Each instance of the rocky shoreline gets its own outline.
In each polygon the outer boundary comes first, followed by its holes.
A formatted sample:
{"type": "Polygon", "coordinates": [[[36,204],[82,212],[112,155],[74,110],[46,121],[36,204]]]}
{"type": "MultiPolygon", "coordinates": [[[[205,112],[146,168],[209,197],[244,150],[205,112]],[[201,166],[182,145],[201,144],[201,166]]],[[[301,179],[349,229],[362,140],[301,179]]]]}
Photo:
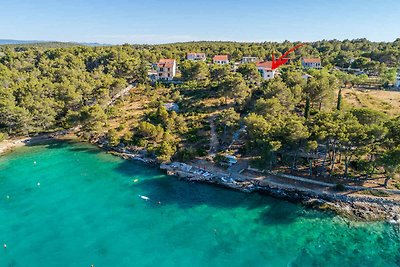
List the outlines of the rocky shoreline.
{"type": "MultiPolygon", "coordinates": [[[[265,182],[261,185],[259,180],[249,178],[247,179],[235,179],[224,173],[210,172],[185,163],[177,162],[159,165],[155,159],[148,157],[146,150],[138,148],[132,150],[124,147],[112,147],[102,140],[97,140],[92,143],[105,150],[113,154],[129,160],[135,160],[156,166],[163,170],[169,175],[175,176],[188,181],[206,183],[215,185],[248,193],[256,192],[278,198],[284,199],[291,202],[300,203],[306,206],[322,210],[333,212],[349,219],[361,221],[380,221],[385,220],[391,223],[400,224],[400,202],[392,199],[386,199],[382,197],[358,196],[348,195],[344,193],[329,191],[330,192],[307,189],[303,189],[293,186],[269,181],[265,182]]],[[[55,133],[42,135],[35,137],[18,139],[3,141],[1,154],[15,147],[25,145],[41,142],[54,139],[64,138],[71,131],[60,131],[55,133]]]]}
{"type": "Polygon", "coordinates": [[[179,162],[165,163],[159,164],[156,159],[149,157],[147,151],[140,148],[113,147],[108,145],[107,141],[99,139],[92,143],[114,155],[119,156],[125,159],[138,161],[158,167],[169,175],[174,176],[187,181],[205,183],[223,187],[248,193],[252,193],[256,192],[296,203],[300,203],[308,207],[331,212],[355,221],[387,221],[394,224],[400,224],[400,202],[380,197],[358,196],[351,196],[338,192],[320,192],[310,189],[301,189],[289,185],[270,182],[267,184],[260,185],[259,181],[251,178],[244,180],[237,180],[224,173],[212,172],[203,170],[194,166],[179,162]]]}
{"type": "Polygon", "coordinates": [[[160,169],[165,170],[168,175],[173,175],[185,180],[212,184],[249,193],[256,192],[278,198],[284,199],[291,202],[300,203],[306,206],[332,212],[353,220],[362,221],[380,221],[385,220],[391,223],[400,224],[400,203],[393,200],[375,197],[361,196],[349,196],[342,193],[328,192],[318,192],[310,189],[304,190],[286,185],[278,184],[271,182],[261,185],[255,180],[239,181],[229,177],[205,171],[201,172],[199,168],[194,167],[184,163],[175,162],[170,164],[161,164],[160,169]]]}

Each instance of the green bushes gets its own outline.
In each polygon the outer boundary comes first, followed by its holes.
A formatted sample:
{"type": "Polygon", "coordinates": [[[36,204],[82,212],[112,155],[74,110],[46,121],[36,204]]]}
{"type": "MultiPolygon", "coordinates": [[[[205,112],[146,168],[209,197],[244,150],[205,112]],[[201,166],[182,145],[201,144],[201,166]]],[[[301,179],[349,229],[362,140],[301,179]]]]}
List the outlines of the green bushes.
{"type": "Polygon", "coordinates": [[[8,138],[8,135],[5,133],[1,133],[0,131],[0,142],[8,138]]]}
{"type": "Polygon", "coordinates": [[[341,184],[342,183],[338,183],[334,186],[334,190],[339,191],[344,191],[346,189],[345,185],[341,184]]]}

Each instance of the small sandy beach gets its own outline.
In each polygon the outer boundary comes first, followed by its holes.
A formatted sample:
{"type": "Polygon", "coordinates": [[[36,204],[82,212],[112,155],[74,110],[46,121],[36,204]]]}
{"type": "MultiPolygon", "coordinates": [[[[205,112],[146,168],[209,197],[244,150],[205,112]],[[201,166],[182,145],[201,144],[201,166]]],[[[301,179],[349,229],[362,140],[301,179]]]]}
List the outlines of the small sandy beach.
{"type": "Polygon", "coordinates": [[[36,136],[30,137],[18,137],[10,139],[7,139],[0,142],[0,155],[1,155],[15,148],[30,144],[34,144],[45,141],[54,139],[55,137],[59,135],[59,133],[53,133],[49,134],[41,134],[36,136]]]}
{"type": "Polygon", "coordinates": [[[30,139],[29,137],[24,137],[26,138],[7,139],[0,142],[0,154],[3,154],[12,149],[18,147],[25,145],[30,139]]]}

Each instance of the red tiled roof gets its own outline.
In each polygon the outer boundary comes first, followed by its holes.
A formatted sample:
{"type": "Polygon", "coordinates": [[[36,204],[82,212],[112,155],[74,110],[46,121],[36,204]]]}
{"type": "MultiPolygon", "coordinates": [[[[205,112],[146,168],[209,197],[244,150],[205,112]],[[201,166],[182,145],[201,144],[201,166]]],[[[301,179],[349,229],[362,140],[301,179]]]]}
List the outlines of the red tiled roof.
{"type": "Polygon", "coordinates": [[[159,63],[174,63],[175,61],[175,59],[161,59],[160,58],[159,63]]]}
{"type": "Polygon", "coordinates": [[[304,63],[321,63],[321,60],[318,58],[304,58],[302,59],[304,63]]]}
{"type": "Polygon", "coordinates": [[[227,61],[228,59],[228,55],[216,55],[213,57],[213,61],[227,61]]]}
{"type": "Polygon", "coordinates": [[[272,61],[263,61],[261,62],[257,62],[256,65],[257,67],[261,67],[267,69],[271,69],[272,67],[272,61]]]}
{"type": "Polygon", "coordinates": [[[161,67],[172,68],[175,62],[175,59],[160,59],[158,63],[157,64],[158,67],[161,67]]]}

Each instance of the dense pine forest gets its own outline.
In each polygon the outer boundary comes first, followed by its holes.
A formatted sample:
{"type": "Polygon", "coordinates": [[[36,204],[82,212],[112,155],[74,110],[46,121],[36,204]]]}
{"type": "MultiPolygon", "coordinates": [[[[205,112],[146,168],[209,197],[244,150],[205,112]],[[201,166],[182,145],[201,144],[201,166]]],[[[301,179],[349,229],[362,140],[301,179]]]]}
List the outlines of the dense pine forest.
{"type": "Polygon", "coordinates": [[[0,46],[0,139],[78,127],[82,137],[89,139],[106,139],[111,146],[122,144],[144,148],[161,161],[190,159],[207,156],[214,129],[217,135],[215,162],[224,158],[220,155],[232,154],[250,157],[254,165],[264,170],[282,169],[314,176],[358,177],[362,178],[385,177],[385,184],[394,179],[400,170],[400,113],[396,113],[400,103],[370,106],[353,106],[345,97],[343,90],[350,88],[369,88],[373,90],[392,90],[400,60],[400,38],[393,42],[373,42],[363,39],[339,41],[335,40],[309,43],[290,55],[290,63],[281,68],[279,76],[268,81],[262,80],[254,63],[241,64],[235,67],[234,63],[249,55],[270,61],[272,52],[278,57],[297,43],[273,43],[197,42],[160,45],[129,45],[102,47],[92,47],[55,44],[0,46]],[[179,71],[174,84],[151,83],[147,73],[160,58],[172,58],[177,60],[179,71]],[[323,70],[303,69],[300,62],[301,57],[321,57],[323,70]],[[229,54],[231,65],[211,65],[210,57],[218,54],[229,54]],[[185,61],[187,52],[204,52],[207,56],[207,62],[185,61]],[[113,101],[114,97],[131,84],[133,88],[128,95],[113,101]],[[179,111],[171,111],[166,106],[167,102],[179,105],[179,111]]]}

